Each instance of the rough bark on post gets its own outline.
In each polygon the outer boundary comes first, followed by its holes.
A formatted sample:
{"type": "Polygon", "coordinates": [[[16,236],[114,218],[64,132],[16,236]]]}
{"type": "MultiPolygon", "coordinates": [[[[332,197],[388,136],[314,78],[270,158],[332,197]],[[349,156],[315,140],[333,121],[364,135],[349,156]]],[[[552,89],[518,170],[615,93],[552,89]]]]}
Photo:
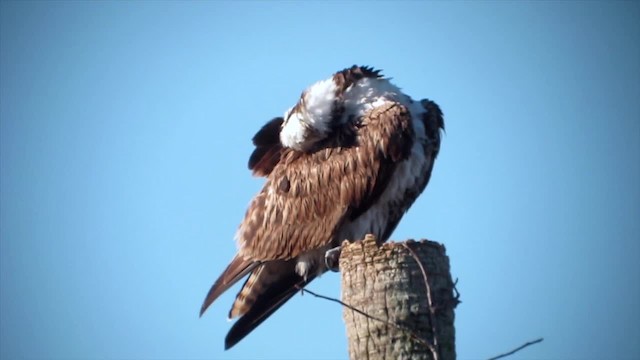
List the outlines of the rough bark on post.
{"type": "Polygon", "coordinates": [[[340,268],[342,280],[342,301],[348,305],[343,311],[348,337],[350,359],[425,359],[444,360],[455,359],[454,309],[458,302],[451,277],[448,258],[443,245],[428,240],[416,241],[410,240],[400,243],[387,243],[379,246],[373,236],[368,235],[363,241],[343,244],[340,260],[340,268]]]}

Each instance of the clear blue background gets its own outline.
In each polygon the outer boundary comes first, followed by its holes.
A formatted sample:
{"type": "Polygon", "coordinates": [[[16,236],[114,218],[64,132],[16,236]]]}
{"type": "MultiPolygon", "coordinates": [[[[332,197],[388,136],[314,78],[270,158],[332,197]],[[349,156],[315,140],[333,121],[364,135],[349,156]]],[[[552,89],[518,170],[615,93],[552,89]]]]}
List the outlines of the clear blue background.
{"type": "MultiPolygon", "coordinates": [[[[493,356],[541,336],[546,340],[511,358],[640,358],[640,3],[636,2],[373,2],[2,2],[0,6],[1,234],[1,358],[112,358],[345,359],[347,347],[339,305],[308,296],[297,296],[232,351],[223,352],[223,339],[231,324],[224,320],[237,288],[222,296],[201,320],[197,315],[204,294],[236,250],[233,235],[248,203],[263,183],[246,169],[253,133],[266,121],[285,112],[306,86],[354,63],[379,67],[411,96],[436,100],[445,111],[447,131],[431,183],[394,233],[393,240],[427,237],[446,244],[462,301],[456,312],[457,348],[461,359],[493,356]]],[[[339,275],[329,273],[309,287],[326,295],[339,297],[339,275]]]]}

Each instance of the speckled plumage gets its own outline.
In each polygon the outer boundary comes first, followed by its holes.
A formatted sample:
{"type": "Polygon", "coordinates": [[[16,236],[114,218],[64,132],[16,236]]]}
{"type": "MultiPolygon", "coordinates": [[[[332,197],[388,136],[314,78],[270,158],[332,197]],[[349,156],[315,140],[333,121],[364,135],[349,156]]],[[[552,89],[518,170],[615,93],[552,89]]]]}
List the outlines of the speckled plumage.
{"type": "Polygon", "coordinates": [[[233,346],[276,310],[303,286],[325,271],[324,252],[346,240],[358,240],[370,232],[383,242],[387,240],[403,215],[426,186],[440,146],[440,133],[444,126],[439,106],[428,100],[414,101],[372,68],[354,66],[336,73],[329,79],[314,84],[301,95],[300,101],[281,117],[272,119],[256,133],[252,141],[256,147],[249,160],[249,167],[255,175],[266,177],[265,185],[252,201],[237,232],[238,253],[210,290],[201,309],[201,314],[223,292],[246,275],[250,274],[238,295],[229,313],[230,317],[240,317],[228,334],[225,344],[227,348],[233,346]]]}

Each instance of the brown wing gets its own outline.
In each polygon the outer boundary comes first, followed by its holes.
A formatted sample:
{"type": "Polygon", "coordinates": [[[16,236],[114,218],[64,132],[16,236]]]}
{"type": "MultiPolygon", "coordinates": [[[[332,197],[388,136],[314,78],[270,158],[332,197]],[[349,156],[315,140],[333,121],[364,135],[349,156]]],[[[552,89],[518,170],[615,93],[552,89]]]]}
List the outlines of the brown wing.
{"type": "Polygon", "coordinates": [[[212,286],[209,291],[201,307],[200,314],[201,317],[206,310],[221,294],[260,264],[254,261],[246,260],[239,256],[235,256],[231,262],[212,286]]]}
{"type": "Polygon", "coordinates": [[[282,117],[278,117],[271,120],[260,129],[253,137],[252,142],[256,147],[249,158],[248,166],[254,175],[259,176],[268,176],[280,159],[282,148],[279,137],[281,126],[284,121],[282,117]]]}
{"type": "MultiPolygon", "coordinates": [[[[201,313],[222,293],[249,272],[251,274],[238,294],[230,312],[230,317],[240,316],[228,334],[225,343],[226,348],[231,347],[254,329],[290,298],[299,289],[314,279],[315,274],[311,274],[305,279],[295,272],[295,257],[303,253],[329,244],[341,223],[349,217],[354,218],[368,209],[383,192],[398,162],[407,158],[411,151],[414,136],[410,113],[406,107],[396,103],[390,103],[373,110],[363,118],[359,126],[357,144],[351,147],[330,147],[308,154],[280,148],[280,144],[269,146],[272,141],[254,141],[258,159],[262,159],[268,154],[278,152],[278,160],[273,166],[257,167],[269,175],[267,181],[260,193],[253,200],[238,231],[240,250],[238,254],[212,287],[201,309],[201,313]]],[[[263,138],[271,139],[275,119],[261,129],[263,138]]],[[[250,161],[250,165],[264,163],[260,161],[250,161]]]]}
{"type": "Polygon", "coordinates": [[[327,147],[309,154],[283,149],[278,163],[273,167],[262,190],[253,200],[238,231],[239,256],[255,261],[284,260],[293,258],[305,252],[330,244],[333,239],[339,227],[347,217],[363,213],[381,194],[393,173],[396,163],[407,158],[412,148],[414,135],[410,113],[406,107],[397,103],[388,103],[371,111],[361,119],[357,133],[357,145],[350,147],[327,147]]]}

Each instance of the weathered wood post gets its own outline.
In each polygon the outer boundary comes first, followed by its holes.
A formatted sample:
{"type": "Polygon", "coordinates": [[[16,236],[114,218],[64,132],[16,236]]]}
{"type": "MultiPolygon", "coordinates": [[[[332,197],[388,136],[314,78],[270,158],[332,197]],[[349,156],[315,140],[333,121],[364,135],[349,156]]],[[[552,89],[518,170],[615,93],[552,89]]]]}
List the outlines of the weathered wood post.
{"type": "Polygon", "coordinates": [[[340,259],[340,268],[342,280],[342,301],[351,307],[344,307],[343,314],[348,336],[350,359],[420,359],[449,360],[456,358],[455,345],[454,309],[458,302],[451,277],[448,258],[443,245],[427,240],[417,242],[412,240],[400,243],[388,243],[378,246],[374,237],[368,234],[364,240],[344,244],[340,259]]]}

